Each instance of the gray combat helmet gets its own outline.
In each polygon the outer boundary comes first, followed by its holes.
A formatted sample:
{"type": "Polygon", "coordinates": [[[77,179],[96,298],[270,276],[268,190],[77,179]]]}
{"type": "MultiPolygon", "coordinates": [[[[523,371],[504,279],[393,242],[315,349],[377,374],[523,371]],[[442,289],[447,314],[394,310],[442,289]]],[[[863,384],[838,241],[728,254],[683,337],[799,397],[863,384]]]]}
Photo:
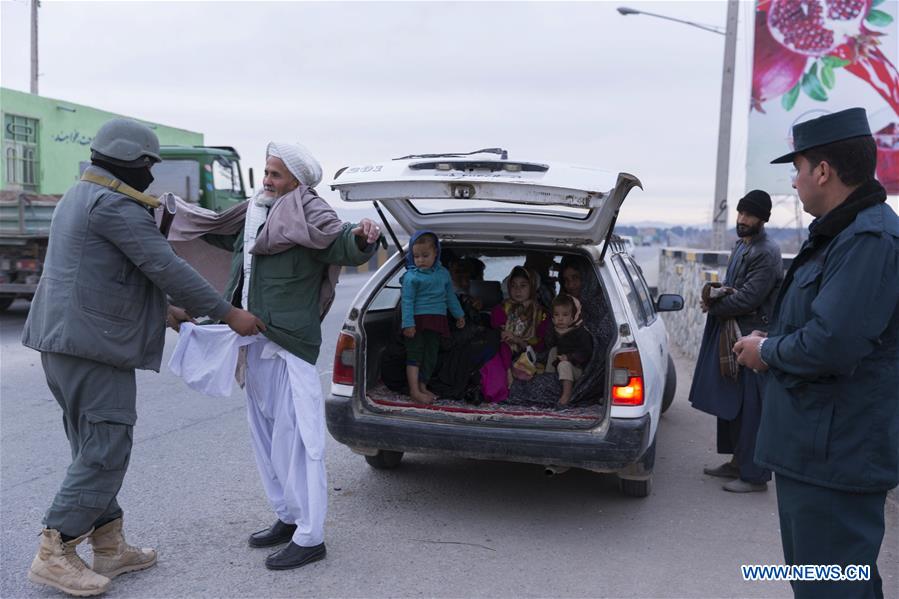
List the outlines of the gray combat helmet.
{"type": "Polygon", "coordinates": [[[150,128],[133,120],[118,118],[109,121],[102,126],[94,137],[90,146],[92,153],[91,157],[101,159],[116,165],[130,168],[148,166],[161,161],[159,153],[160,147],[158,138],[150,128]]]}

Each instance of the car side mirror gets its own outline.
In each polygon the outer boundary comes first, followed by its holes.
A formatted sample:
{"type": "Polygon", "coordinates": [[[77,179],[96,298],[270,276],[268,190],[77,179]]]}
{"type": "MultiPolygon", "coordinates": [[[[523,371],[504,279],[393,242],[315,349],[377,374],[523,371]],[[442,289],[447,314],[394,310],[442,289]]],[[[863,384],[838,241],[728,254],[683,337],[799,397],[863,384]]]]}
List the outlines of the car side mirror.
{"type": "Polygon", "coordinates": [[[678,294],[661,294],[656,301],[656,311],[660,312],[679,311],[683,309],[684,305],[684,300],[682,296],[678,294]]]}

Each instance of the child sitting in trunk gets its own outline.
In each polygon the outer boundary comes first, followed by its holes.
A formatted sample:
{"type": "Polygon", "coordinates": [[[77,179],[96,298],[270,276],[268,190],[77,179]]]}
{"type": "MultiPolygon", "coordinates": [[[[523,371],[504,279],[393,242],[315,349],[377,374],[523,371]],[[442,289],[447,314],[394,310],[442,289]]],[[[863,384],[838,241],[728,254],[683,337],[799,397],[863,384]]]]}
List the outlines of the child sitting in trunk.
{"type": "Polygon", "coordinates": [[[547,333],[544,342],[549,351],[545,372],[556,372],[562,386],[562,392],[558,404],[564,406],[570,402],[574,383],[583,375],[583,369],[589,362],[592,356],[593,346],[592,335],[582,326],[580,302],[570,295],[561,294],[552,301],[552,326],[547,333]]]}
{"type": "Polygon", "coordinates": [[[485,399],[494,403],[504,401],[507,397],[512,378],[512,364],[529,346],[538,351],[542,350],[542,340],[549,323],[545,313],[536,300],[537,275],[521,266],[515,266],[508,279],[509,299],[494,307],[490,316],[491,328],[501,330],[501,341],[499,353],[481,369],[483,394],[485,399]]]}
{"type": "Polygon", "coordinates": [[[430,379],[436,365],[441,336],[450,336],[447,314],[447,309],[456,320],[456,327],[464,329],[465,323],[464,313],[454,291],[449,272],[439,263],[440,245],[436,235],[427,231],[418,231],[412,237],[406,259],[407,272],[402,277],[401,305],[403,334],[405,338],[406,354],[406,373],[411,397],[416,403],[431,404],[437,397],[427,389],[427,383],[430,379]]]}

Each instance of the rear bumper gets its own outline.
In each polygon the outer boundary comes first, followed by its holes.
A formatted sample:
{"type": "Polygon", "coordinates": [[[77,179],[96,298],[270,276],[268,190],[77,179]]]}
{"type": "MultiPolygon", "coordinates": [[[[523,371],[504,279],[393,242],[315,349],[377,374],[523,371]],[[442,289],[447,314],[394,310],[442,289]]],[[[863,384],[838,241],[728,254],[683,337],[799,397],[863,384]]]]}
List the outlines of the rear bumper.
{"type": "Polygon", "coordinates": [[[0,283],[0,293],[7,294],[19,294],[32,296],[36,292],[37,284],[0,283]]]}
{"type": "Polygon", "coordinates": [[[611,419],[608,429],[602,434],[587,430],[552,430],[425,422],[383,414],[367,414],[356,412],[351,398],[331,396],[326,402],[326,416],[328,429],[336,440],[352,448],[367,450],[387,450],[437,454],[480,459],[489,459],[584,468],[589,470],[614,472],[627,469],[640,459],[650,444],[650,415],[632,419],[611,419]]]}

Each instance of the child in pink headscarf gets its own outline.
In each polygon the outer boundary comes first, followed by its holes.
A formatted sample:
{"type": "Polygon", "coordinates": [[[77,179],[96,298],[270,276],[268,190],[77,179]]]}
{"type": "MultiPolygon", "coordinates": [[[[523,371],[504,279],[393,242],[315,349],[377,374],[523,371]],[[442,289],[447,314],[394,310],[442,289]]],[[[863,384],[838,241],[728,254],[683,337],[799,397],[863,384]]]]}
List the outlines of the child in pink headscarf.
{"type": "Polygon", "coordinates": [[[515,266],[508,279],[509,298],[492,309],[490,317],[491,327],[495,329],[501,329],[501,342],[498,354],[482,368],[482,391],[486,400],[493,402],[501,402],[507,398],[512,376],[512,364],[529,346],[540,352],[543,347],[542,339],[549,325],[545,312],[536,300],[537,284],[537,274],[521,266],[515,266]]]}

